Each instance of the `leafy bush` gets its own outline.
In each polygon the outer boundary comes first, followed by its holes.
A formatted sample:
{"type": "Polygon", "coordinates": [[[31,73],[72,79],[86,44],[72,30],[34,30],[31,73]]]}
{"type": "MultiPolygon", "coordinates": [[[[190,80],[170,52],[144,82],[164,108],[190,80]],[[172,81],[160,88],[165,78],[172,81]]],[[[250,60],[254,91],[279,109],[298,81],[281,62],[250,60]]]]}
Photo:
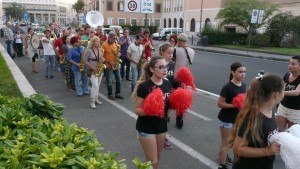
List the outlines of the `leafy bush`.
{"type": "MultiPolygon", "coordinates": [[[[251,38],[250,44],[251,46],[266,47],[270,46],[270,35],[268,34],[254,34],[256,35],[252,35],[251,38]]],[[[249,35],[246,40],[247,44],[249,43],[250,37],[249,35]]]]}
{"type": "MultiPolygon", "coordinates": [[[[117,160],[118,153],[103,152],[103,144],[100,144],[94,134],[86,129],[79,127],[75,124],[70,124],[65,121],[61,117],[63,106],[53,102],[46,96],[37,94],[30,98],[14,99],[10,99],[0,95],[0,168],[21,169],[45,169],[56,168],[65,169],[69,168],[76,169],[125,169],[126,167],[122,160],[117,160]]],[[[138,164],[142,166],[147,166],[142,163],[138,164]]]]}

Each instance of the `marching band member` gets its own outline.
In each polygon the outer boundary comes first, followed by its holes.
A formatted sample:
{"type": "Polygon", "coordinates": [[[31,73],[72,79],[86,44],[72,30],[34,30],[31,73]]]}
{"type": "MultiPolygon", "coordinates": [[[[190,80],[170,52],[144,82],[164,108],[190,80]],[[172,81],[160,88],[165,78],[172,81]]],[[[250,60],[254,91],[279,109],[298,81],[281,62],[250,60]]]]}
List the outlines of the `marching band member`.
{"type": "Polygon", "coordinates": [[[142,45],[144,45],[146,58],[145,58],[147,61],[151,59],[153,50],[154,50],[153,43],[151,38],[149,38],[150,34],[150,33],[149,29],[145,29],[143,32],[143,38],[144,38],[142,42],[142,45]]]}
{"type": "Polygon", "coordinates": [[[77,36],[73,36],[70,41],[73,47],[70,49],[69,50],[68,55],[68,59],[71,64],[72,62],[72,69],[75,79],[75,83],[76,95],[79,96],[85,95],[89,94],[88,85],[87,71],[86,67],[84,63],[83,54],[83,47],[80,45],[79,40],[77,36]],[[81,79],[82,81],[83,87],[81,87],[81,83],[80,85],[81,79]]]}
{"type": "Polygon", "coordinates": [[[100,46],[100,39],[97,37],[95,36],[91,38],[87,48],[85,51],[85,58],[84,56],[85,63],[91,71],[90,80],[92,85],[90,95],[90,104],[91,108],[95,109],[96,107],[95,103],[100,105],[104,103],[100,101],[99,100],[98,95],[102,77],[103,76],[104,62],[103,64],[104,60],[103,54],[105,54],[100,46]]]}
{"type": "Polygon", "coordinates": [[[120,71],[122,81],[123,80],[125,80],[125,76],[127,81],[130,81],[130,60],[129,60],[126,58],[128,46],[133,42],[133,40],[130,36],[129,34],[129,30],[128,28],[124,28],[123,31],[124,31],[123,33],[124,35],[123,36],[119,38],[119,43],[121,46],[121,57],[122,61],[120,71]],[[126,71],[124,70],[125,68],[126,65],[126,71]]]}
{"type": "Polygon", "coordinates": [[[51,33],[51,31],[49,30],[45,30],[44,35],[45,33],[45,37],[42,38],[42,42],[44,54],[45,64],[45,77],[46,79],[50,78],[50,79],[54,78],[54,71],[55,59],[56,55],[54,50],[54,46],[53,45],[54,41],[50,39],[51,33]]]}
{"type": "Polygon", "coordinates": [[[63,37],[62,39],[63,43],[63,47],[62,48],[65,56],[64,57],[66,58],[65,61],[64,66],[65,64],[65,73],[67,89],[69,91],[74,91],[75,89],[74,79],[74,75],[72,71],[72,65],[67,58],[68,54],[70,48],[71,50],[72,46],[70,42],[70,40],[72,36],[70,35],[66,37],[63,37]]]}
{"type": "Polygon", "coordinates": [[[64,59],[65,61],[65,56],[64,52],[62,48],[63,44],[63,38],[67,37],[68,35],[69,37],[69,31],[67,30],[63,30],[62,34],[63,36],[58,38],[58,39],[55,40],[54,44],[54,48],[55,52],[59,59],[59,62],[60,70],[62,73],[63,79],[65,79],[65,66],[64,59]]]}
{"type": "Polygon", "coordinates": [[[107,41],[103,43],[102,47],[104,50],[104,57],[106,61],[106,78],[107,82],[108,98],[112,100],[113,100],[117,99],[115,98],[122,99],[124,98],[120,95],[121,91],[121,85],[119,73],[119,68],[120,60],[119,56],[120,54],[118,50],[117,44],[115,42],[116,36],[115,32],[111,31],[108,36],[108,40],[107,41]],[[113,96],[112,89],[112,82],[113,74],[116,80],[116,87],[115,96],[113,96]]]}
{"type": "Polygon", "coordinates": [[[38,56],[33,48],[30,44],[30,39],[31,37],[34,33],[34,31],[32,27],[29,27],[27,33],[26,37],[25,35],[24,38],[25,54],[26,55],[29,57],[32,65],[32,72],[37,73],[38,73],[37,67],[36,63],[38,56]]]}
{"type": "Polygon", "coordinates": [[[105,34],[103,34],[102,26],[97,26],[97,27],[96,31],[95,36],[99,37],[101,41],[101,46],[107,39],[107,38],[105,34]]]}

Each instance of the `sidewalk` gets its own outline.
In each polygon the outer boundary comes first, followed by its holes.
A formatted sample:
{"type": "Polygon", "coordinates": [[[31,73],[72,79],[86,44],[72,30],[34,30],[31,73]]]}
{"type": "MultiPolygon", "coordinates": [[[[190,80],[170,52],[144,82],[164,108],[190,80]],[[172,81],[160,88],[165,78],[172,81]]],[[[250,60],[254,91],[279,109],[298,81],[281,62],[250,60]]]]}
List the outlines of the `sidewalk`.
{"type": "Polygon", "coordinates": [[[192,45],[191,48],[194,48],[192,49],[197,50],[209,52],[226,54],[242,56],[247,57],[251,57],[264,59],[280,61],[288,61],[290,60],[292,56],[281,55],[279,54],[264,53],[260,52],[248,51],[232,49],[223,48],[208,46],[202,46],[192,45]]]}

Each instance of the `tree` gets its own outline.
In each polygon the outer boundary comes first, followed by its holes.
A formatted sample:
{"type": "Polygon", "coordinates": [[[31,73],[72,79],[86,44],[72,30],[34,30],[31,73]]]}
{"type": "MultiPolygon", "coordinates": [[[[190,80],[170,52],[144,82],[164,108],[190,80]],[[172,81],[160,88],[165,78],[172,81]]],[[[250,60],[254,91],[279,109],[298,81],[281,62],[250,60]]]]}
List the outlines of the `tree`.
{"type": "Polygon", "coordinates": [[[283,13],[279,13],[272,17],[268,22],[267,34],[268,33],[269,33],[271,37],[271,43],[276,46],[280,46],[280,44],[283,38],[286,34],[290,34],[294,33],[297,34],[299,30],[300,19],[298,15],[298,17],[296,17],[290,12],[285,12],[283,13]]]}
{"type": "Polygon", "coordinates": [[[221,9],[217,15],[217,19],[221,19],[221,24],[222,26],[228,24],[236,24],[236,25],[241,27],[248,31],[252,28],[258,28],[263,25],[268,18],[276,11],[278,10],[277,6],[263,0],[228,0],[225,5],[225,8],[221,9]],[[252,10],[254,9],[265,10],[262,24],[258,25],[259,24],[253,25],[251,24],[251,20],[252,10]]]}
{"type": "Polygon", "coordinates": [[[77,2],[76,3],[72,5],[73,9],[76,11],[77,15],[77,21],[79,21],[79,13],[81,13],[85,10],[84,9],[85,4],[83,0],[77,0],[77,2]]]}
{"type": "Polygon", "coordinates": [[[10,6],[4,9],[6,14],[10,16],[10,18],[16,21],[19,20],[19,21],[22,20],[22,19],[24,15],[25,10],[22,6],[21,4],[16,3],[12,3],[10,6]]]}

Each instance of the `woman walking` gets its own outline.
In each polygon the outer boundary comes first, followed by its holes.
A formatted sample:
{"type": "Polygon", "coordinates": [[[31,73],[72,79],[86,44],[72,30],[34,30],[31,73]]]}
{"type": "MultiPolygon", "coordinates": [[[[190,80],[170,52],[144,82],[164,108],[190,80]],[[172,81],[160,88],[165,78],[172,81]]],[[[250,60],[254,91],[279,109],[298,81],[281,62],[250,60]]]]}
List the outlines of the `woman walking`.
{"type": "Polygon", "coordinates": [[[145,156],[147,161],[151,161],[154,169],[158,169],[159,162],[162,150],[163,150],[167,129],[167,114],[169,106],[168,101],[168,97],[170,93],[171,89],[170,83],[165,79],[167,72],[168,67],[165,59],[161,57],[152,57],[149,62],[145,64],[143,73],[141,77],[137,83],[133,92],[132,96],[135,102],[135,112],[138,116],[136,127],[138,134],[138,138],[141,145],[144,151],[145,156]],[[164,107],[164,116],[163,118],[155,116],[146,116],[142,106],[145,99],[151,92],[154,88],[160,88],[164,95],[165,106],[164,107]]]}
{"type": "Polygon", "coordinates": [[[62,48],[65,56],[63,57],[65,57],[64,61],[65,71],[65,75],[67,88],[68,89],[66,90],[71,92],[75,90],[74,77],[71,67],[72,67],[72,65],[67,58],[69,50],[70,48],[71,50],[72,46],[70,42],[71,36],[65,36],[62,38],[63,44],[62,48]]]}
{"type": "Polygon", "coordinates": [[[96,36],[95,36],[91,38],[87,48],[85,52],[85,57],[84,59],[86,64],[88,68],[91,73],[90,76],[90,80],[92,85],[90,95],[90,104],[91,108],[95,109],[96,107],[95,103],[100,105],[104,103],[100,101],[99,102],[98,93],[99,95],[99,90],[103,74],[104,64],[105,58],[104,60],[103,54],[103,50],[100,45],[101,43],[100,39],[96,36]]]}
{"type": "Polygon", "coordinates": [[[277,133],[277,127],[274,113],[272,111],[273,107],[279,103],[284,98],[284,82],[279,76],[272,74],[268,74],[252,80],[250,87],[247,91],[246,98],[242,108],[238,116],[229,140],[229,145],[233,145],[233,150],[235,157],[233,165],[233,169],[272,169],[276,153],[280,152],[280,146],[278,143],[269,141],[272,135],[277,133]]]}
{"type": "Polygon", "coordinates": [[[228,150],[227,145],[226,143],[230,135],[230,134],[235,122],[235,120],[239,112],[238,108],[233,105],[232,102],[233,98],[242,93],[246,93],[246,85],[242,82],[245,78],[246,70],[245,66],[238,62],[236,62],[231,65],[231,71],[230,73],[229,82],[224,85],[221,91],[220,96],[218,100],[218,107],[221,108],[221,109],[218,116],[219,120],[219,124],[221,135],[221,145],[219,151],[219,169],[227,169],[226,163],[231,164],[232,164],[232,160],[227,156],[228,150]]]}

